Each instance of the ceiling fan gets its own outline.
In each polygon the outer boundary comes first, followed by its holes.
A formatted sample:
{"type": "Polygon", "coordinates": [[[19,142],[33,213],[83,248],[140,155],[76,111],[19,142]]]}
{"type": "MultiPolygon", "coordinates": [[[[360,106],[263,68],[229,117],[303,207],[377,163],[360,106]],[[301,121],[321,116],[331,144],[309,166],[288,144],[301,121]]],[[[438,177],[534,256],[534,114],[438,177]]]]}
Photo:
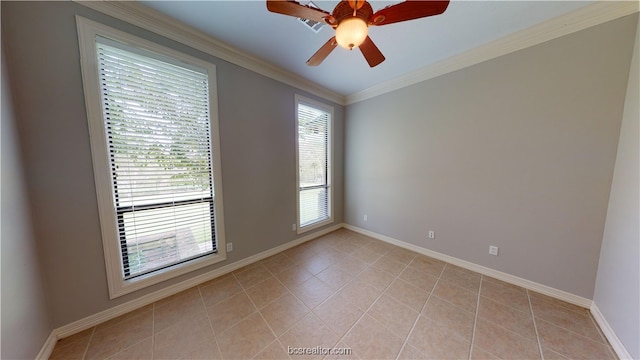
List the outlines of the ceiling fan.
{"type": "Polygon", "coordinates": [[[439,1],[429,1],[409,0],[383,8],[374,13],[370,4],[365,0],[343,0],[338,3],[332,13],[291,0],[267,0],[267,9],[272,12],[329,24],[335,29],[335,35],[324,44],[306,63],[310,66],[317,66],[339,45],[347,49],[359,48],[370,67],[374,67],[386,60],[384,56],[368,35],[368,26],[379,26],[442,14],[449,5],[449,0],[439,1]]]}

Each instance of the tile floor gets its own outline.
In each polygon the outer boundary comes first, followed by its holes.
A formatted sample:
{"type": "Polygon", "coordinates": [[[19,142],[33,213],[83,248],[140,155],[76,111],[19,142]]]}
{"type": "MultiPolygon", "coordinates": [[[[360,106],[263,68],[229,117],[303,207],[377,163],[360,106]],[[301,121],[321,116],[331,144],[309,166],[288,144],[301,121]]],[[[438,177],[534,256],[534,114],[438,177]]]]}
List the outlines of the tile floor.
{"type": "Polygon", "coordinates": [[[615,355],[587,310],[570,304],[342,229],[216,279],[59,341],[50,359],[258,359],[323,358],[319,356],[288,355],[288,348],[350,348],[352,354],[345,356],[332,354],[326,359],[446,359],[615,359],[615,355]]]}

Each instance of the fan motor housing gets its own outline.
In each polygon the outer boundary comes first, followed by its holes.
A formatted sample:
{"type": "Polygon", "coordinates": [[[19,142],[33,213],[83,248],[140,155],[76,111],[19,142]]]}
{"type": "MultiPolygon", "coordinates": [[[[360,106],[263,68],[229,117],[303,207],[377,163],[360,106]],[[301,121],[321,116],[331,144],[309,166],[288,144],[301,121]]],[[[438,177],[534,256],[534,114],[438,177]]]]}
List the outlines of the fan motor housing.
{"type": "MultiPolygon", "coordinates": [[[[333,19],[329,18],[326,19],[327,23],[333,27],[336,28],[344,18],[353,17],[354,11],[348,0],[342,0],[334,9],[332,15],[333,19]]],[[[362,5],[356,11],[355,16],[362,19],[370,26],[370,20],[373,14],[373,10],[371,6],[368,1],[363,1],[362,5]]]]}

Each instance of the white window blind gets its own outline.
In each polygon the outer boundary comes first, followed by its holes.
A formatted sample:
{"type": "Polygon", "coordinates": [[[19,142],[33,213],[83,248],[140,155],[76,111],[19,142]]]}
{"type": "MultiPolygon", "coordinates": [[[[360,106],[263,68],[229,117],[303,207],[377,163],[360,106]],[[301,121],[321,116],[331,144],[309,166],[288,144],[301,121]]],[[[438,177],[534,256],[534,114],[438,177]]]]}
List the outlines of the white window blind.
{"type": "Polygon", "coordinates": [[[329,176],[330,172],[329,149],[329,134],[331,114],[322,109],[298,102],[297,107],[298,143],[298,168],[299,192],[298,196],[299,226],[304,227],[330,219],[330,185],[329,176]]]}
{"type": "Polygon", "coordinates": [[[112,185],[124,279],[129,279],[216,252],[214,197],[208,77],[206,71],[165,59],[158,55],[99,38],[96,45],[103,115],[112,179],[112,185]]]}

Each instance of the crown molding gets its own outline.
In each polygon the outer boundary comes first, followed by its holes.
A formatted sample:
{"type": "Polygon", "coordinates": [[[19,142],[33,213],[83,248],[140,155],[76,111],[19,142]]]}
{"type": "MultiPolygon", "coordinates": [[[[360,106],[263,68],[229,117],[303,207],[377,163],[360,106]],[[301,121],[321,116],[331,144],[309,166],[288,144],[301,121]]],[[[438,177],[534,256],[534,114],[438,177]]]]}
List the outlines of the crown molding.
{"type": "Polygon", "coordinates": [[[551,19],[539,24],[461,53],[420,69],[352,94],[346,96],[345,103],[348,105],[362,101],[442,75],[529,47],[597,25],[629,15],[639,11],[639,1],[598,1],[575,11],[551,19]]]}
{"type": "Polygon", "coordinates": [[[157,11],[136,2],[122,1],[84,1],[74,0],[76,3],[160,35],[239,66],[333,102],[343,105],[345,100],[344,96],[323,87],[311,81],[262,60],[247,53],[237,50],[205,33],[157,11]]]}
{"type": "Polygon", "coordinates": [[[599,1],[567,14],[559,16],[539,24],[461,53],[388,81],[383,82],[361,91],[344,96],[323,87],[309,80],[232,47],[203,32],[139,3],[119,1],[87,1],[73,0],[77,3],[92,9],[179,42],[203,52],[338,104],[347,105],[362,101],[495,58],[628,15],[639,12],[639,1],[599,1]]]}

